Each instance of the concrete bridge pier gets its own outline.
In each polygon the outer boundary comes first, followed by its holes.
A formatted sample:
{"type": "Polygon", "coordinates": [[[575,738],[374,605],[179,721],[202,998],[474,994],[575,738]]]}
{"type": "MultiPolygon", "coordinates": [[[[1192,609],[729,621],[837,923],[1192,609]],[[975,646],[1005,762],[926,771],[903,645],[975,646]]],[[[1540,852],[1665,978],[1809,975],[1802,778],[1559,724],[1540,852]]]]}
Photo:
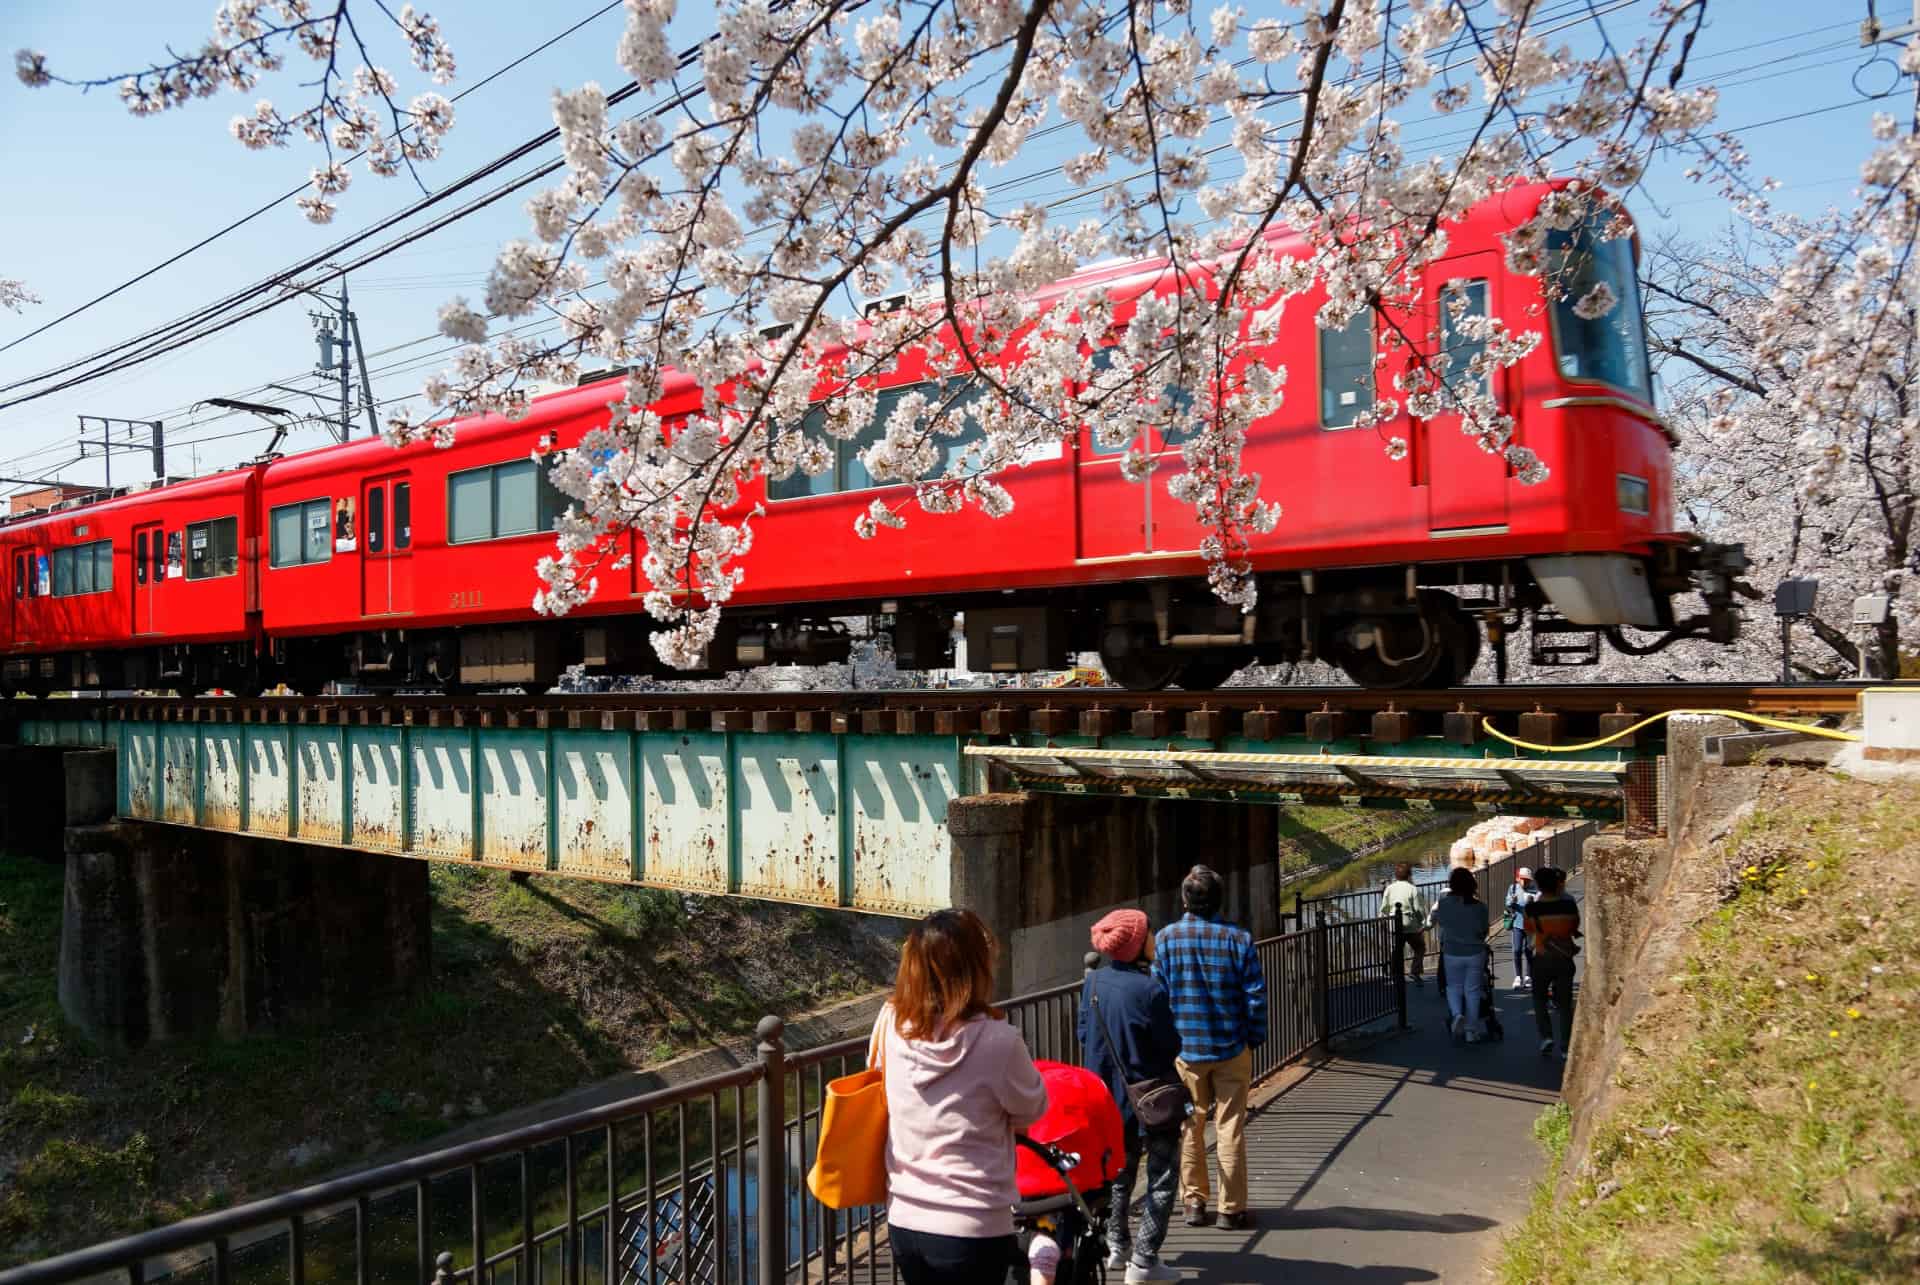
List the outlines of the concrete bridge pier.
{"type": "Polygon", "coordinates": [[[66,1018],[89,1038],[108,1047],[135,1048],[161,1040],[249,1031],[329,1017],[388,1001],[426,981],[431,966],[427,864],[315,845],[101,818],[65,831],[66,870],[57,995],[66,1018]]]}
{"type": "Polygon", "coordinates": [[[1004,994],[1019,994],[1072,981],[1081,975],[1090,926],[1113,908],[1132,907],[1146,911],[1155,930],[1180,916],[1179,883],[1192,864],[1204,862],[1220,872],[1227,886],[1225,915],[1260,938],[1279,933],[1277,817],[1274,805],[1036,793],[997,793],[959,797],[948,803],[952,904],[980,913],[1001,940],[1000,985],[1004,994]]]}

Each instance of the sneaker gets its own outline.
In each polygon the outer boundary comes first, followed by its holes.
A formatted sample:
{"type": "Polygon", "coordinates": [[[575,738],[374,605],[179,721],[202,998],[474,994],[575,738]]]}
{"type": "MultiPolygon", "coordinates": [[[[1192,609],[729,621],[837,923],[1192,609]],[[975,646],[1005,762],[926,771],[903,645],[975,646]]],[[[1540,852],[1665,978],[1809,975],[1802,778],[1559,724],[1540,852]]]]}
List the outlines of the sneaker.
{"type": "Polygon", "coordinates": [[[1126,1268],[1124,1280],[1130,1284],[1138,1282],[1175,1282],[1183,1279],[1182,1273],[1166,1264],[1157,1261],[1150,1264],[1129,1263],[1126,1268]]]}
{"type": "Polygon", "coordinates": [[[1195,1200],[1187,1202],[1185,1209],[1185,1224],[1191,1227],[1205,1227],[1213,1225],[1214,1217],[1203,1202],[1195,1200]]]}
{"type": "Polygon", "coordinates": [[[1510,989],[1517,991],[1523,989],[1527,980],[1517,974],[1512,981],[1510,989]]]}
{"type": "Polygon", "coordinates": [[[1462,1015],[1453,1017],[1450,1026],[1450,1032],[1454,1038],[1459,1038],[1464,1034],[1466,1027],[1466,1018],[1462,1015]]]}
{"type": "Polygon", "coordinates": [[[1131,1259],[1131,1247],[1110,1247],[1105,1262],[1105,1266],[1110,1269],[1121,1269],[1127,1266],[1131,1259]]]}
{"type": "Polygon", "coordinates": [[[1252,1214],[1248,1211],[1242,1210],[1222,1214],[1220,1218],[1220,1225],[1225,1229],[1238,1231],[1250,1229],[1253,1225],[1252,1214]]]}
{"type": "Polygon", "coordinates": [[[1548,1038],[1541,1041],[1539,1045],[1539,1054],[1543,1057],[1551,1057],[1555,1051],[1556,1046],[1554,1039],[1548,1038]]]}
{"type": "Polygon", "coordinates": [[[1469,1044],[1477,1044],[1482,1038],[1478,1032],[1469,1030],[1465,1035],[1465,1042],[1469,1044]]]}

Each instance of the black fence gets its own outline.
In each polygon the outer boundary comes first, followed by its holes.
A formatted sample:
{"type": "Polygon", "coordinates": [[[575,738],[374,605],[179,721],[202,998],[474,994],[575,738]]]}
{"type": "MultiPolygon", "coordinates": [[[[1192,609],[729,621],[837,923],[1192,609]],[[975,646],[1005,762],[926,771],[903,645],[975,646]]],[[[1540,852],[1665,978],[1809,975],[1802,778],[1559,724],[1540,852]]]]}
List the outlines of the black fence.
{"type": "MultiPolygon", "coordinates": [[[[826,1083],[865,1065],[865,1037],[789,1054],[778,1018],[760,1024],[757,1059],[724,1073],[138,1234],[2,1273],[0,1285],[63,1285],[113,1272],[133,1285],[164,1279],[184,1285],[362,1285],[388,1281],[440,1285],[834,1285],[893,1280],[881,1210],[829,1211],[810,1196],[803,1181],[817,1143],[826,1083]]],[[[1319,924],[1256,943],[1270,998],[1269,1038],[1252,1051],[1256,1083],[1308,1055],[1335,1035],[1390,1017],[1406,1024],[1406,981],[1395,972],[1394,924],[1373,918],[1319,924]]],[[[1011,1000],[1004,1007],[1036,1058],[1078,1063],[1078,982],[1011,1000]]]]}

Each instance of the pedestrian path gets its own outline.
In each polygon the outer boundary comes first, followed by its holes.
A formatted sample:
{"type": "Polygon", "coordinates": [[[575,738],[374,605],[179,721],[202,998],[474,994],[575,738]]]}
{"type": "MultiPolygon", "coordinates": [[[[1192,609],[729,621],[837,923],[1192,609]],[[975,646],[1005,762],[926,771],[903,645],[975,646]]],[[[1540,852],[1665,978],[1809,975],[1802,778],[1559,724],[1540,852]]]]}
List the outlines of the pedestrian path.
{"type": "Polygon", "coordinates": [[[1538,1056],[1529,992],[1510,990],[1511,966],[1502,953],[1493,1000],[1507,1033],[1504,1042],[1456,1046],[1448,1035],[1445,1003],[1432,981],[1408,994],[1412,1032],[1385,1038],[1322,1063],[1261,1107],[1247,1125],[1249,1186],[1257,1226],[1242,1232],[1184,1226],[1179,1212],[1162,1254],[1190,1280],[1211,1285],[1289,1283],[1304,1285],[1400,1285],[1404,1282],[1480,1282],[1501,1232],[1522,1216],[1544,1162],[1530,1129],[1542,1110],[1557,1100],[1562,1064],[1538,1056]]]}

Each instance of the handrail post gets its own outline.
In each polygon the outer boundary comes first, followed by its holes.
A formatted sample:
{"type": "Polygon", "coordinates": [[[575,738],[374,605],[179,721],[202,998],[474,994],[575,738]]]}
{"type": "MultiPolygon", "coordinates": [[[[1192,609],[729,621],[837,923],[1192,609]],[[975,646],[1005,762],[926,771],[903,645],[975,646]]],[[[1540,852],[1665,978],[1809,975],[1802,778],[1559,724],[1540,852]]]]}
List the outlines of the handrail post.
{"type": "Polygon", "coordinates": [[[760,1285],[782,1285],[787,1276],[786,1251],[787,1174],[785,1136],[785,1052],[783,1044],[784,1023],[778,1016],[767,1016],[757,1026],[761,1076],[757,1092],[758,1101],[757,1180],[758,1191],[757,1228],[760,1255],[758,1278],[760,1285]]]}
{"type": "Polygon", "coordinates": [[[1404,907],[1396,904],[1393,909],[1392,944],[1392,972],[1395,995],[1397,1028],[1403,1031],[1409,1029],[1405,956],[1407,941],[1404,925],[1404,907]]]}
{"type": "Polygon", "coordinates": [[[1329,990],[1327,917],[1324,910],[1316,910],[1312,955],[1312,964],[1314,976],[1314,1041],[1324,1052],[1328,1043],[1330,1001],[1329,990]]]}
{"type": "Polygon", "coordinates": [[[1294,931],[1303,931],[1306,927],[1306,922],[1304,918],[1303,901],[1303,895],[1300,890],[1296,890],[1295,897],[1295,903],[1293,915],[1294,931]]]}

